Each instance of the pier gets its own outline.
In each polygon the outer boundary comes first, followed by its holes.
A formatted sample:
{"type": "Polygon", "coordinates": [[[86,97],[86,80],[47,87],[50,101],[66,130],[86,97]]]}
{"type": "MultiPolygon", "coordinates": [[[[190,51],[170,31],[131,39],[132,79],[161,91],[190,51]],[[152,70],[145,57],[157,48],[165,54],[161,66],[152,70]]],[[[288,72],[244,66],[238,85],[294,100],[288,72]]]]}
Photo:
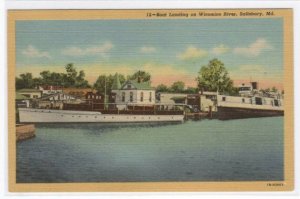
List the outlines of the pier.
{"type": "Polygon", "coordinates": [[[26,139],[34,138],[35,136],[35,125],[33,124],[16,124],[16,139],[17,143],[19,141],[28,140],[26,139]]]}

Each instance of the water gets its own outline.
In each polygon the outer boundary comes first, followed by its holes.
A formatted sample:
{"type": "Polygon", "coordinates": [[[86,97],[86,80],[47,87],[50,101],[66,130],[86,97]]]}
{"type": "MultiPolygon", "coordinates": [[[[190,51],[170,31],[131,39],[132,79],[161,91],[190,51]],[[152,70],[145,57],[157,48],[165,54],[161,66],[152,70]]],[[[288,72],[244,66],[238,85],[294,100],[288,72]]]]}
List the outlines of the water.
{"type": "Polygon", "coordinates": [[[275,117],[273,118],[260,118],[225,121],[214,120],[190,121],[183,124],[163,125],[110,125],[90,124],[36,125],[36,138],[17,143],[17,182],[133,182],[150,181],[154,182],[163,181],[244,181],[283,180],[283,117],[275,117]]]}

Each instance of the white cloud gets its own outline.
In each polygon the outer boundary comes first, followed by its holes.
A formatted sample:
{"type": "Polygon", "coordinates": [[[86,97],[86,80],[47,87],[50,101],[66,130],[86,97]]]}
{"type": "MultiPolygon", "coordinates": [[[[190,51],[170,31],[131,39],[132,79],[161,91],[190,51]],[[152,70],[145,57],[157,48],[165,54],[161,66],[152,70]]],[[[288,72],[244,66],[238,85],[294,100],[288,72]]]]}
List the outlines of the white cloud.
{"type": "Polygon", "coordinates": [[[140,50],[141,53],[152,53],[156,52],[156,48],[148,46],[143,46],[145,47],[141,47],[140,50]]]}
{"type": "Polygon", "coordinates": [[[266,50],[274,48],[268,43],[266,39],[262,38],[260,38],[255,41],[255,42],[251,44],[247,47],[238,47],[233,50],[234,53],[237,54],[249,57],[254,57],[260,55],[263,50],[266,50]]]}
{"type": "Polygon", "coordinates": [[[262,65],[253,65],[249,64],[251,65],[243,65],[239,66],[236,70],[230,71],[230,75],[235,79],[244,79],[248,80],[249,78],[258,79],[276,79],[280,82],[283,76],[283,70],[278,67],[274,67],[271,71],[269,67],[262,65]]]}
{"type": "Polygon", "coordinates": [[[189,46],[183,53],[177,55],[178,58],[182,60],[187,60],[203,58],[204,57],[208,55],[206,54],[208,54],[206,50],[199,48],[197,48],[193,46],[189,46]]]}
{"type": "Polygon", "coordinates": [[[105,42],[104,44],[97,46],[91,46],[86,48],[74,47],[69,47],[62,50],[62,54],[64,55],[71,56],[79,56],[94,55],[98,54],[103,55],[108,52],[113,48],[113,44],[110,42],[105,42]]]}
{"type": "Polygon", "coordinates": [[[22,54],[28,57],[37,58],[42,58],[44,57],[49,59],[51,58],[48,52],[46,51],[41,51],[35,47],[31,45],[28,45],[27,48],[22,51],[22,54]]]}
{"type": "Polygon", "coordinates": [[[220,55],[226,53],[230,50],[230,48],[223,44],[221,44],[217,46],[213,48],[212,47],[211,53],[216,55],[220,55]]]}

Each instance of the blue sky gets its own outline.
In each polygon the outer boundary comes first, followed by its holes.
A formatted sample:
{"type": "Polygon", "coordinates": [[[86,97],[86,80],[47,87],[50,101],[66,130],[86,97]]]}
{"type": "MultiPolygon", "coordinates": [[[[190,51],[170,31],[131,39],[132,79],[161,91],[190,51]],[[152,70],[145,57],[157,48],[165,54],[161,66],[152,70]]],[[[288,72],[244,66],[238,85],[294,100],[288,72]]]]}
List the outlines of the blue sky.
{"type": "Polygon", "coordinates": [[[88,80],[93,83],[100,74],[112,74],[116,72],[130,74],[140,69],[149,71],[152,75],[154,85],[161,83],[170,84],[175,81],[180,80],[185,81],[187,85],[195,85],[195,78],[201,66],[207,64],[209,60],[216,58],[220,59],[228,70],[231,77],[238,83],[242,81],[256,80],[267,86],[274,85],[278,87],[282,86],[283,68],[283,22],[281,18],[274,18],[270,19],[193,19],[151,20],[147,19],[127,20],[96,20],[22,21],[16,22],[16,37],[17,75],[24,72],[32,72],[34,76],[38,76],[39,72],[46,70],[63,72],[66,64],[72,62],[78,70],[84,69],[88,80]]]}

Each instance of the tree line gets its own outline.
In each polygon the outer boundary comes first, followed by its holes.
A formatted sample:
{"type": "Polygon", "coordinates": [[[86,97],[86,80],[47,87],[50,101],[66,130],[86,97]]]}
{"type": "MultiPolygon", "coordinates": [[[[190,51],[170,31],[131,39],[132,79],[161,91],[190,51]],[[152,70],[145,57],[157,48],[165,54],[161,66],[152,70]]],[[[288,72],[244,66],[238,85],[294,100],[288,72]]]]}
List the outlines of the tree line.
{"type": "MultiPolygon", "coordinates": [[[[70,63],[65,66],[65,73],[60,73],[47,71],[43,71],[40,73],[40,77],[33,77],[31,73],[20,74],[16,79],[16,89],[29,88],[35,88],[39,85],[53,85],[62,86],[66,88],[70,87],[83,88],[92,88],[101,93],[105,93],[105,86],[108,94],[111,90],[115,78],[115,74],[105,75],[100,75],[92,86],[85,78],[85,73],[82,69],[78,72],[72,63],[70,63]]],[[[201,91],[210,91],[233,95],[238,95],[238,88],[233,86],[233,81],[230,77],[228,72],[223,62],[217,59],[211,59],[208,64],[201,66],[195,81],[197,82],[197,87],[186,87],[184,82],[180,81],[176,81],[170,86],[161,84],[156,87],[157,92],[186,93],[192,94],[201,91]]],[[[127,80],[135,80],[141,82],[146,82],[151,81],[151,74],[145,71],[138,71],[130,75],[126,76],[122,74],[118,74],[119,81],[122,85],[127,80]]],[[[278,89],[274,88],[268,90],[276,91],[278,89]]]]}

